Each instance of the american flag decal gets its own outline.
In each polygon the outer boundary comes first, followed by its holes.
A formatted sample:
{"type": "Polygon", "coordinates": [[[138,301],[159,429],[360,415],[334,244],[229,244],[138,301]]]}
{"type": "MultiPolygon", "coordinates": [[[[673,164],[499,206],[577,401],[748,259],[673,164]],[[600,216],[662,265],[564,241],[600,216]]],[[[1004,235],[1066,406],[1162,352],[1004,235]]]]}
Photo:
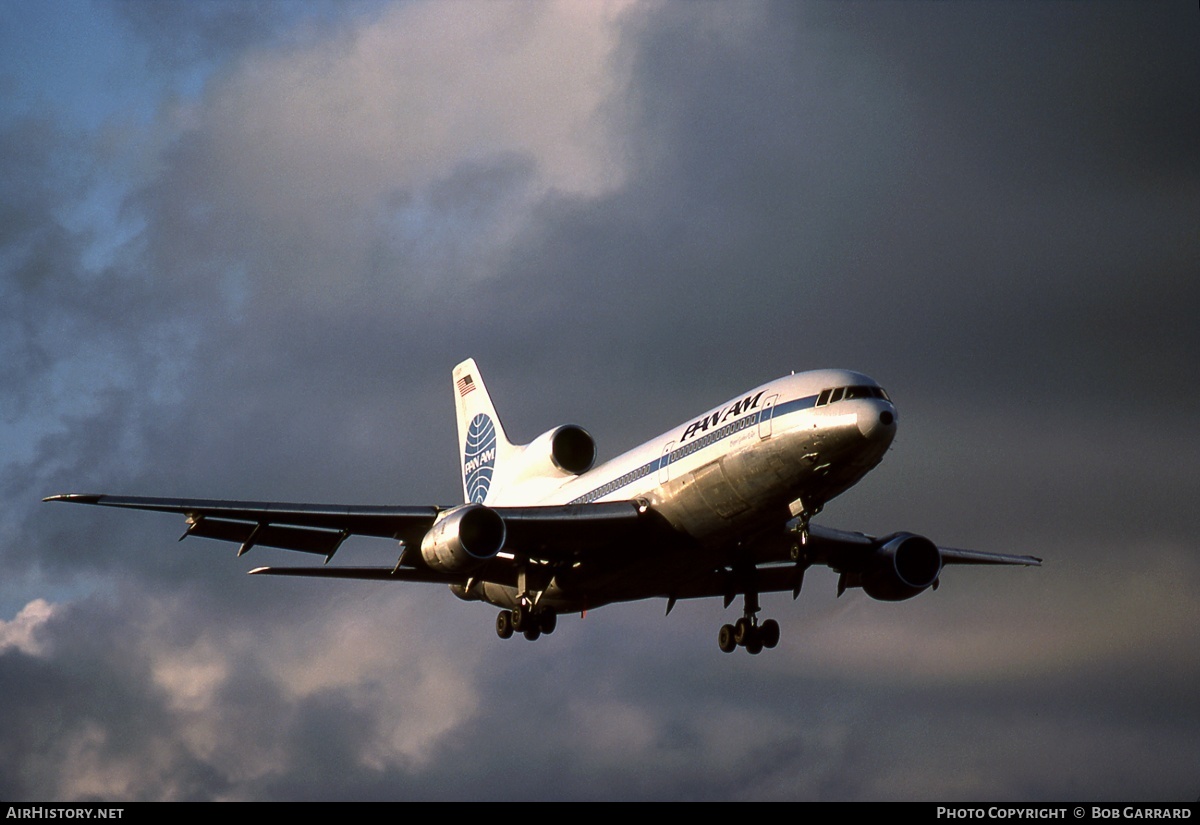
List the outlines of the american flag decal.
{"type": "Polygon", "coordinates": [[[471,375],[467,375],[457,380],[456,384],[460,397],[464,397],[475,389],[475,386],[471,375]]]}

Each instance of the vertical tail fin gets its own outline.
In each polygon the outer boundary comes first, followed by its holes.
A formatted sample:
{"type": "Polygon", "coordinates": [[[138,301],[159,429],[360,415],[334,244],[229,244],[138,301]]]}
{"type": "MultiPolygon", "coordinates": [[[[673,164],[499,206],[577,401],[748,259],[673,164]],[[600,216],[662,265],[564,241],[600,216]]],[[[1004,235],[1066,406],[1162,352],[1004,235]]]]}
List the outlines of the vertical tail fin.
{"type": "Polygon", "coordinates": [[[452,374],[453,378],[464,495],[467,502],[486,503],[506,460],[517,450],[508,439],[475,363],[473,359],[467,359],[455,367],[452,374]]]}

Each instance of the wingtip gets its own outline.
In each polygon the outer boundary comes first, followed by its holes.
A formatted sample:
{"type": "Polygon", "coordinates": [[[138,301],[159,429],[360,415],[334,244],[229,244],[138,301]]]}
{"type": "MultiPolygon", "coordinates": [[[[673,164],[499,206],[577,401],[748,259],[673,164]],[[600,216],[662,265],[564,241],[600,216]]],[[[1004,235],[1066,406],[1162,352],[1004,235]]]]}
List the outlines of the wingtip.
{"type": "Polygon", "coordinates": [[[98,494],[57,494],[43,498],[42,502],[61,501],[92,504],[98,503],[103,496],[98,494]]]}
{"type": "Polygon", "coordinates": [[[271,572],[271,568],[267,566],[262,566],[248,571],[248,575],[255,575],[267,573],[271,572]]]}

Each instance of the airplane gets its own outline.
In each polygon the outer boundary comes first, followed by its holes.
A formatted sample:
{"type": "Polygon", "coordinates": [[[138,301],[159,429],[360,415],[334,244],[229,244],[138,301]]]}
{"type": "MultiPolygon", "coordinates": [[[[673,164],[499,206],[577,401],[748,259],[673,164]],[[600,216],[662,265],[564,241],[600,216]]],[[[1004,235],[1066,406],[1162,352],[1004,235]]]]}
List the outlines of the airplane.
{"type": "Polygon", "coordinates": [[[795,373],[758,386],[597,467],[596,442],[584,428],[574,424],[558,425],[524,446],[510,442],[473,358],[456,365],[452,373],[464,502],[450,506],[334,505],[68,494],[44,499],[185,515],[185,534],[239,543],[238,556],[259,545],[323,555],[325,566],[255,568],[250,574],[448,584],[457,598],[499,606],[495,632],[504,640],[520,632],[529,641],[556,630],[558,616],[634,600],[665,599],[668,616],[678,599],[721,597],[726,608],[741,595],[743,617],[719,628],[718,645],[727,654],[741,646],[752,655],[779,644],[780,627],[773,618],[759,623],[760,593],[789,591],[797,599],[808,567],[823,564],[838,573],[837,596],[857,587],[876,600],[901,601],[938,586],[945,566],[965,564],[1041,566],[1041,558],[942,547],[922,536],[902,531],[878,537],[811,524],[826,503],[855,485],[881,461],[895,437],[898,414],[888,394],[871,378],[856,372],[830,369],[795,373]],[[328,565],[341,545],[351,534],[397,540],[401,551],[395,565],[374,567],[328,565]]]}

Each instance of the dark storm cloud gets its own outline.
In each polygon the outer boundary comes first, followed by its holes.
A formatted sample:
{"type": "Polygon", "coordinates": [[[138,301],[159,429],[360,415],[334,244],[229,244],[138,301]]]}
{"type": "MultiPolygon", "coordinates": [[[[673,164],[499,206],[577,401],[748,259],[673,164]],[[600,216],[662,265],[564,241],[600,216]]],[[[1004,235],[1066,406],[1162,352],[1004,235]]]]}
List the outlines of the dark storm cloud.
{"type": "MultiPolygon", "coordinates": [[[[603,363],[648,330],[675,339],[672,360],[728,358],[734,350],[714,343],[753,330],[768,339],[794,342],[789,350],[809,365],[834,357],[875,360],[879,334],[892,341],[884,367],[922,363],[959,381],[979,372],[971,363],[982,352],[1004,368],[1003,390],[1030,378],[1030,364],[1070,355],[1078,391],[1098,393],[1115,365],[1126,382],[1148,366],[1163,376],[1180,367],[1195,325],[1185,323],[1194,280],[1186,276],[1198,256],[1188,208],[1196,182],[1195,157],[1155,143],[1156,134],[1189,133],[1197,115],[1194,100],[1175,91],[1196,86],[1195,62],[1184,58],[1155,73],[1111,63],[1111,50],[1063,54],[1054,39],[1026,46],[1031,21],[992,27],[993,7],[973,14],[922,9],[890,28],[872,8],[801,6],[722,30],[720,8],[647,27],[628,102],[636,128],[625,138],[637,165],[630,184],[599,202],[565,200],[545,210],[498,292],[527,284],[504,308],[511,311],[552,302],[563,329],[582,308],[613,307],[587,350],[603,363]],[[1001,98],[982,103],[959,86],[961,77],[988,76],[1001,98]],[[1138,103],[1102,104],[1118,87],[1136,87],[1138,103]],[[552,299],[543,295],[540,269],[561,274],[552,299]],[[1123,344],[1131,331],[1148,339],[1133,353],[1123,344]],[[1133,174],[1150,161],[1163,167],[1153,176],[1133,174]],[[1168,101],[1162,110],[1148,111],[1143,99],[1168,101]],[[935,84],[939,77],[953,78],[948,96],[935,84]],[[711,300],[733,287],[737,301],[711,300]],[[1128,146],[1118,135],[1147,134],[1128,146]],[[1026,93],[1031,76],[1047,78],[1026,93]],[[998,54],[1016,57],[997,66],[998,54]]],[[[1059,29],[1082,26],[1092,49],[1118,36],[1119,20],[1100,28],[1086,11],[1063,5],[1052,10],[1059,29]]],[[[1130,33],[1135,43],[1154,41],[1153,25],[1130,33]]]]}
{"type": "Polygon", "coordinates": [[[150,663],[137,646],[143,641],[112,620],[111,608],[94,603],[79,605],[55,617],[38,634],[52,646],[52,655],[44,657],[10,649],[0,654],[0,666],[9,702],[4,706],[6,741],[0,757],[4,762],[0,775],[6,799],[47,797],[64,798],[117,795],[130,799],[160,796],[163,787],[197,786],[204,766],[186,758],[174,744],[158,748],[157,762],[147,753],[164,743],[160,734],[171,726],[152,676],[150,663]]]}
{"type": "Polygon", "coordinates": [[[1188,48],[1158,54],[1160,44],[1180,43],[1182,21],[1148,13],[1131,22],[1114,6],[1096,14],[1068,4],[1051,4],[1015,19],[1006,6],[943,10],[938,6],[775,6],[746,34],[759,45],[753,55],[702,16],[654,30],[653,47],[642,52],[637,88],[659,141],[676,151],[659,154],[651,191],[682,205],[684,250],[671,248],[668,261],[688,262],[687,249],[706,260],[683,269],[647,268],[656,283],[672,284],[676,323],[712,330],[720,321],[755,321],[772,332],[787,329],[780,312],[796,313],[794,340],[875,361],[875,340],[886,330],[890,346],[882,367],[922,362],[926,375],[939,368],[960,381],[981,372],[971,363],[980,352],[1004,368],[1006,383],[1029,378],[1031,362],[1066,355],[1082,378],[1074,389],[1096,388],[1111,366],[1144,369],[1147,358],[1121,357],[1129,334],[1142,335],[1170,368],[1179,369],[1195,328],[1184,316],[1196,289],[1188,273],[1200,255],[1189,221],[1197,184],[1196,154],[1177,151],[1197,124],[1197,65],[1188,48]],[[703,299],[734,277],[746,294],[732,309],[703,299]],[[1156,44],[1150,68],[1136,59],[1156,44]],[[1151,162],[1158,166],[1155,175],[1133,174],[1151,162]],[[1048,36],[1028,36],[1045,25],[1048,36]]]}
{"type": "MultiPolygon", "coordinates": [[[[1197,440],[1161,433],[1188,421],[1120,400],[1165,377],[1173,401],[1187,404],[1197,252],[1196,60],[1194,8],[1181,23],[1170,6],[784,4],[629,7],[617,19],[612,52],[583,48],[611,30],[583,11],[581,23],[549,6],[410,5],[324,25],[291,18],[290,6],[124,6],[121,12],[161,56],[166,31],[182,36],[169,68],[217,67],[201,98],[161,116],[174,132],[123,207],[145,227],[97,272],[82,265],[89,239],[53,219],[86,190],[100,147],[28,121],[4,137],[5,344],[15,412],[44,405],[51,422],[27,457],[6,464],[3,492],[15,516],[3,534],[11,615],[46,590],[53,608],[0,626],[0,681],[11,696],[0,753],[0,794],[6,798],[750,798],[1165,798],[1194,793],[1186,756],[1199,722],[1187,691],[1198,665],[1187,498],[1197,440]],[[719,657],[712,636],[728,615],[718,604],[626,605],[571,619],[536,645],[494,639],[489,608],[458,603],[443,590],[259,580],[239,573],[285,555],[259,549],[241,562],[222,544],[179,537],[179,519],[34,503],[58,491],[407,503],[448,502],[459,496],[447,370],[476,355],[510,432],[524,441],[566,419],[590,427],[608,456],[739,390],[792,368],[844,365],[876,374],[901,402],[902,434],[887,461],[822,519],[851,529],[918,529],[948,543],[1047,555],[1041,571],[949,571],[941,591],[898,606],[833,595],[835,575],[813,570],[800,601],[765,599],[786,630],[783,646],[761,657],[719,657]]],[[[365,541],[344,547],[339,563],[392,563],[387,546],[365,541]]]]}
{"type": "MultiPolygon", "coordinates": [[[[999,4],[966,16],[960,8],[942,16],[920,7],[903,16],[892,8],[855,29],[867,33],[865,44],[900,72],[924,179],[913,186],[915,209],[907,221],[914,243],[933,241],[924,261],[933,284],[944,284],[956,265],[961,285],[951,295],[964,323],[947,325],[967,354],[990,353],[1011,381],[1021,373],[1050,374],[1093,403],[1113,396],[1113,381],[1125,391],[1134,391],[1137,382],[1164,380],[1186,366],[1180,356],[1197,343],[1184,308],[1196,300],[1194,279],[1186,275],[1200,256],[1189,221],[1198,180],[1197,156],[1184,143],[1200,124],[1194,90],[1200,82],[1200,63],[1183,45],[1195,21],[1180,5],[1160,5],[1130,18],[1120,5],[1103,5],[1084,13],[1068,4],[1046,4],[1019,16],[999,4]]],[[[1036,391],[1051,390],[1034,374],[1036,391]]],[[[931,306],[939,311],[944,304],[933,295],[931,306]]]]}
{"type": "Polygon", "coordinates": [[[998,3],[979,9],[940,9],[933,5],[884,7],[865,14],[831,5],[816,17],[832,29],[853,31],[873,59],[897,71],[919,114],[937,116],[945,132],[924,131],[932,149],[949,154],[956,168],[999,167],[1003,173],[1037,178],[1044,186],[1090,184],[1135,189],[1194,180],[1200,170],[1186,135],[1200,125],[1193,91],[1200,76],[1200,62],[1188,47],[1195,22],[1185,3],[1149,3],[1137,14],[1112,1],[1083,10],[1066,3],[1048,3],[1017,10],[998,3]]]}

